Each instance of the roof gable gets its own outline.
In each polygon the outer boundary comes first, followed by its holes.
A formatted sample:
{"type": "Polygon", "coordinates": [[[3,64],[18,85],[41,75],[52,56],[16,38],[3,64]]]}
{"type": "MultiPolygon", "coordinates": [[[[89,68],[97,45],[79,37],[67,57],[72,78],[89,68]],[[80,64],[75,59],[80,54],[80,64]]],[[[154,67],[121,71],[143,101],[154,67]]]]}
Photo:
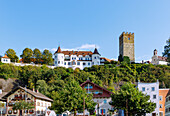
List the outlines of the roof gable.
{"type": "Polygon", "coordinates": [[[19,89],[21,89],[27,92],[33,96],[37,98],[38,98],[52,102],[53,100],[44,95],[40,93],[34,92],[32,90],[24,88],[20,86],[17,87],[9,92],[5,95],[6,96],[1,97],[5,99],[19,89]]]}

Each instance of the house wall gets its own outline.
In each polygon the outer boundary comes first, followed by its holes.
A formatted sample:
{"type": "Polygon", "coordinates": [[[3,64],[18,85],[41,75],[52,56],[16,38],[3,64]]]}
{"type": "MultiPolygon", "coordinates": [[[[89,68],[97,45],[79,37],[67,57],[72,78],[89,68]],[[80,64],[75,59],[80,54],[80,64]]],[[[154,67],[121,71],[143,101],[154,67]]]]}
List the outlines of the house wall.
{"type": "MultiPolygon", "coordinates": [[[[14,111],[12,109],[12,104],[18,101],[22,100],[26,100],[28,102],[34,102],[35,101],[33,96],[31,94],[27,93],[23,90],[22,89],[18,89],[18,90],[14,92],[14,93],[9,96],[8,95],[7,102],[7,114],[10,115],[19,115],[19,111],[15,111],[17,112],[15,114],[14,111]],[[25,99],[24,95],[28,95],[27,96],[25,99]],[[15,96],[18,95],[18,97],[15,96]],[[22,95],[22,97],[19,96],[22,95]],[[28,100],[29,97],[30,100],[28,100]]],[[[29,113],[27,114],[31,114],[33,113],[29,113]]]]}
{"type": "Polygon", "coordinates": [[[4,63],[10,63],[10,59],[8,58],[1,58],[1,62],[4,63]]]}
{"type": "MultiPolygon", "coordinates": [[[[159,89],[159,97],[160,99],[159,99],[159,105],[160,107],[159,107],[159,112],[160,112],[160,114],[161,114],[161,112],[164,114],[162,116],[165,116],[165,101],[166,101],[166,97],[168,92],[170,91],[170,89],[159,89]]],[[[160,116],[161,116],[161,115],[160,116]]]]}
{"type": "Polygon", "coordinates": [[[169,94],[166,98],[165,105],[165,116],[170,116],[170,96],[169,94]]]}
{"type": "Polygon", "coordinates": [[[51,102],[45,101],[46,100],[36,99],[36,110],[35,108],[36,112],[36,115],[40,115],[45,114],[45,110],[46,111],[48,107],[51,107],[51,102]]]}
{"type": "Polygon", "coordinates": [[[96,107],[95,105],[95,111],[97,115],[98,113],[98,103],[99,105],[99,115],[102,115],[102,112],[102,111],[100,110],[105,109],[105,113],[103,113],[103,115],[108,116],[106,115],[109,114],[108,111],[111,110],[112,106],[108,103],[111,102],[111,98],[93,98],[93,101],[97,103],[96,107]],[[108,102],[105,102],[106,101],[108,102]]]}
{"type": "Polygon", "coordinates": [[[159,82],[151,83],[144,83],[138,82],[137,88],[138,86],[139,91],[143,91],[141,92],[143,93],[150,96],[150,100],[155,103],[156,103],[156,106],[155,111],[154,111],[151,113],[146,114],[146,116],[152,116],[152,113],[156,113],[157,115],[158,116],[159,116],[159,82]],[[152,91],[152,87],[156,88],[154,89],[156,90],[152,91]],[[145,88],[145,90],[144,92],[142,88],[145,88]],[[156,97],[157,98],[154,98],[154,94],[156,97]]]}

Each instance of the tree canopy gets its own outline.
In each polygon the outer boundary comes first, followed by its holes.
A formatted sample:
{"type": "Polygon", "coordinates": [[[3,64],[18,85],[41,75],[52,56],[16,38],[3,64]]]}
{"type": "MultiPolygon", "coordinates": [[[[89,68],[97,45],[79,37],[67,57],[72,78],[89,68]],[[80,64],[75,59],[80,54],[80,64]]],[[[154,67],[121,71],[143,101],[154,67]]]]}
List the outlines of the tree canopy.
{"type": "Polygon", "coordinates": [[[120,88],[121,89],[115,92],[114,93],[111,97],[112,99],[112,103],[109,103],[114,106],[114,108],[118,110],[121,109],[125,111],[125,114],[129,114],[131,116],[135,116],[135,115],[139,116],[143,115],[147,113],[150,113],[154,111],[156,107],[156,104],[150,101],[149,102],[150,96],[148,96],[144,94],[136,88],[134,84],[130,83],[127,83],[125,84],[120,88]]]}
{"type": "Polygon", "coordinates": [[[170,37],[166,42],[166,46],[165,44],[164,49],[163,56],[164,56],[168,58],[169,59],[167,59],[169,63],[170,61],[170,37]]]}
{"type": "Polygon", "coordinates": [[[11,62],[17,62],[18,60],[18,56],[17,56],[15,51],[12,49],[8,49],[6,52],[7,56],[11,59],[11,62]]]}
{"type": "Polygon", "coordinates": [[[30,63],[31,62],[31,58],[33,58],[33,51],[31,49],[27,48],[26,47],[23,51],[23,53],[19,56],[23,59],[24,63],[30,63]]]}

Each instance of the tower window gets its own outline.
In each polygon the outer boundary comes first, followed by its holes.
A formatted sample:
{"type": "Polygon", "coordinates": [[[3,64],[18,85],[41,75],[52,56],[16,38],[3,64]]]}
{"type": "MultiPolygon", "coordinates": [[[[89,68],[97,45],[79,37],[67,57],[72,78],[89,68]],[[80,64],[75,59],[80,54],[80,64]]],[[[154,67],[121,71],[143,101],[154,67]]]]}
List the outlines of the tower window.
{"type": "Polygon", "coordinates": [[[127,39],[130,40],[130,37],[127,39]]]}

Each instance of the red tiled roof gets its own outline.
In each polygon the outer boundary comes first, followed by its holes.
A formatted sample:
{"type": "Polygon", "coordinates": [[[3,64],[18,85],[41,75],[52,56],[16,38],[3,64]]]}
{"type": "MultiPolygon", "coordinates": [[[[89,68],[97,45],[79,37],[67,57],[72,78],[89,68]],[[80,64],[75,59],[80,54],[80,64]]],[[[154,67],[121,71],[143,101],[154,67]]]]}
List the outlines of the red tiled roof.
{"type": "Polygon", "coordinates": [[[110,62],[113,61],[109,59],[104,57],[99,58],[102,60],[103,59],[106,61],[110,62]]]}
{"type": "Polygon", "coordinates": [[[158,56],[159,61],[167,61],[167,57],[158,56]]]}
{"type": "Polygon", "coordinates": [[[6,55],[1,58],[6,58],[11,59],[5,54],[6,55]]]}
{"type": "Polygon", "coordinates": [[[86,55],[90,55],[91,56],[93,54],[99,54],[100,55],[97,50],[96,47],[94,51],[95,52],[87,51],[72,51],[74,50],[70,51],[61,51],[60,45],[57,50],[54,54],[59,53],[63,53],[65,55],[70,55],[68,56],[74,55],[78,55],[76,56],[82,55],[84,58],[86,55]]]}

